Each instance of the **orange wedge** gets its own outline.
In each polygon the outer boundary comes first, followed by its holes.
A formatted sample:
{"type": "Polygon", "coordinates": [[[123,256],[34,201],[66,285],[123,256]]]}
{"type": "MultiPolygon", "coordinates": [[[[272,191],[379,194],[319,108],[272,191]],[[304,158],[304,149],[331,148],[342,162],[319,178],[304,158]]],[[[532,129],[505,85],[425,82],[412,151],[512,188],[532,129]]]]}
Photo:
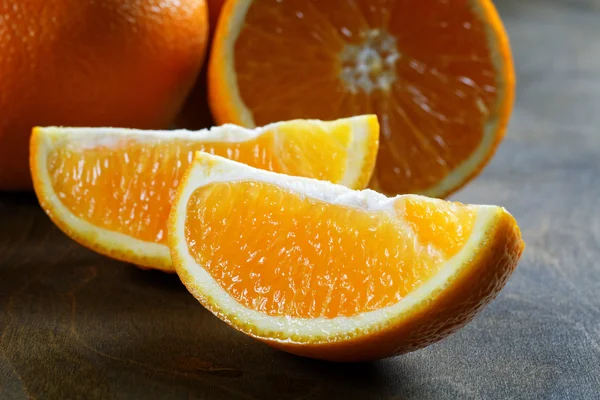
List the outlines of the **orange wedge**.
{"type": "Polygon", "coordinates": [[[372,172],[378,145],[378,124],[375,116],[363,116],[328,122],[309,120],[299,120],[277,123],[251,130],[229,125],[198,131],[150,131],[104,128],[35,128],[31,138],[30,164],[35,190],[41,205],[58,227],[79,243],[100,253],[145,267],[173,271],[166,241],[166,225],[175,190],[185,170],[191,162],[195,151],[202,150],[221,155],[261,168],[293,175],[305,176],[332,181],[355,188],[364,188],[372,172]]]}
{"type": "Polygon", "coordinates": [[[250,127],[292,118],[332,119],[365,113],[376,113],[381,123],[381,145],[371,187],[388,194],[418,193],[436,197],[444,197],[457,190],[481,171],[494,153],[504,134],[512,108],[515,82],[513,64],[507,36],[491,0],[408,1],[404,0],[230,0],[224,4],[213,43],[209,67],[209,95],[212,112],[218,124],[230,122],[250,127]]]}
{"type": "Polygon", "coordinates": [[[415,350],[437,341],[460,328],[497,295],[513,271],[524,247],[516,220],[502,207],[465,205],[409,194],[390,198],[370,190],[356,191],[327,182],[263,171],[206,153],[198,153],[178,189],[169,221],[169,245],[176,270],[186,287],[206,308],[238,330],[291,353],[329,360],[352,361],[382,358],[415,350]]]}

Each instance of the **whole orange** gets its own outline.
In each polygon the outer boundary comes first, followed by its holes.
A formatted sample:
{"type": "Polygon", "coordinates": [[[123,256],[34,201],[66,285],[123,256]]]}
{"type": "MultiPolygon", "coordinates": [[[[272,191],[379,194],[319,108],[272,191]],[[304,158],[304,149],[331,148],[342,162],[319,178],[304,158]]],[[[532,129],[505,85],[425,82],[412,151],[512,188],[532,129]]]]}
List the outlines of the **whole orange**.
{"type": "Polygon", "coordinates": [[[32,127],[38,125],[111,126],[146,128],[164,128],[172,122],[194,82],[204,59],[208,32],[206,0],[29,0],[25,1],[0,0],[0,125],[0,190],[27,189],[31,187],[28,164],[28,141],[32,127]]]}

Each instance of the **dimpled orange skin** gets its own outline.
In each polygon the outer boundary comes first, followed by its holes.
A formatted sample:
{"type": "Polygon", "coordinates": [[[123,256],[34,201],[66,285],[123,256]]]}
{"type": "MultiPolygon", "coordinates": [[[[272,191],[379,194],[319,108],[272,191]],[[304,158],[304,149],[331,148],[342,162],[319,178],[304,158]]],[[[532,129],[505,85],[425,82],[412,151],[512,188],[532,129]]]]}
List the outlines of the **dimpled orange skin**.
{"type": "Polygon", "coordinates": [[[28,165],[28,146],[31,129],[35,125],[112,126],[157,129],[167,127],[172,121],[192,86],[204,59],[208,26],[205,0],[183,0],[179,2],[160,0],[30,0],[26,1],[0,0],[0,107],[2,114],[0,121],[0,190],[31,189],[31,181],[28,165]]]}
{"type": "MultiPolygon", "coordinates": [[[[389,321],[389,326],[377,332],[351,332],[346,339],[329,343],[312,343],[304,338],[299,342],[280,341],[270,336],[269,332],[262,332],[251,326],[245,328],[254,332],[249,334],[273,347],[296,355],[339,362],[364,361],[391,357],[420,349],[439,341],[456,331],[473,319],[478,312],[497,296],[514,270],[525,246],[515,219],[506,212],[501,214],[486,233],[486,239],[481,245],[486,249],[463,265],[449,281],[446,289],[425,300],[411,309],[408,314],[389,321]]],[[[194,278],[181,268],[177,268],[180,279],[192,294],[197,298],[203,298],[201,292],[194,287],[194,278]]],[[[240,327],[247,325],[241,320],[232,320],[231,316],[222,313],[206,299],[203,303],[208,309],[230,325],[240,327]]],[[[182,263],[173,252],[175,266],[182,263]]]]}

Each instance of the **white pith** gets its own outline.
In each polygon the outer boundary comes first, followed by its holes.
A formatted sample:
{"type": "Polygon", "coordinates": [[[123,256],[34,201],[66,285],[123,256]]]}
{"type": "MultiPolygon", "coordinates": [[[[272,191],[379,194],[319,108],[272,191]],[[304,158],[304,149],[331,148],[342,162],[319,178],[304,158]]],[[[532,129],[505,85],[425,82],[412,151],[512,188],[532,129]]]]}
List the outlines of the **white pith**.
{"type": "MultiPolygon", "coordinates": [[[[242,125],[251,127],[256,125],[252,112],[243,101],[237,82],[235,66],[235,44],[243,26],[248,11],[254,0],[238,0],[232,8],[235,12],[230,13],[230,18],[224,19],[221,24],[227,33],[220,36],[221,40],[217,49],[219,59],[223,60],[223,73],[226,77],[220,91],[228,94],[227,101],[242,125]]],[[[500,116],[495,108],[490,114],[483,127],[483,135],[479,146],[464,160],[460,163],[442,179],[419,193],[426,196],[437,197],[454,190],[485,161],[495,143],[500,122],[500,116]]],[[[391,82],[398,78],[393,74],[387,74],[381,81],[363,78],[356,79],[354,86],[350,85],[349,89],[351,92],[360,88],[371,90],[378,88],[388,88],[391,82]]],[[[505,68],[498,47],[490,44],[489,49],[495,67],[499,77],[504,75],[499,72],[505,68]]],[[[485,31],[490,43],[499,43],[498,34],[488,25],[484,23],[485,31]]],[[[346,47],[356,56],[363,51],[362,60],[372,46],[350,46],[346,47]]],[[[506,95],[506,90],[502,90],[506,83],[498,80],[497,84],[499,89],[497,103],[502,104],[506,95]]],[[[470,1],[469,5],[477,13],[482,14],[482,10],[477,1],[470,1]]],[[[356,76],[351,73],[340,71],[341,81],[347,84],[349,76],[356,76]]],[[[396,52],[390,59],[390,64],[394,64],[402,54],[396,52]]],[[[379,184],[375,181],[371,183],[374,188],[379,189],[379,184]]]]}
{"type": "MultiPolygon", "coordinates": [[[[52,181],[47,166],[47,158],[52,149],[70,145],[72,150],[79,148],[83,150],[101,147],[109,148],[121,145],[123,140],[132,140],[139,143],[158,140],[185,140],[207,142],[211,141],[218,142],[237,143],[255,139],[268,131],[276,131],[278,127],[293,121],[269,124],[263,127],[248,129],[230,124],[197,131],[181,130],[166,131],[156,130],[141,130],[118,128],[82,128],[56,127],[38,128],[36,134],[40,142],[35,155],[39,180],[42,186],[38,193],[47,205],[45,209],[67,227],[80,236],[92,240],[110,252],[129,251],[152,263],[145,266],[172,271],[170,252],[167,245],[142,240],[95,225],[73,214],[62,202],[52,186],[52,181]],[[155,265],[151,260],[161,260],[155,265]]],[[[350,124],[352,141],[348,151],[346,170],[340,184],[351,186],[355,184],[363,169],[368,149],[372,146],[370,134],[370,116],[360,116],[332,121],[308,120],[312,124],[318,124],[326,132],[332,132],[337,124],[350,124]]]]}
{"type": "MultiPolygon", "coordinates": [[[[501,211],[500,207],[490,206],[479,206],[477,210],[477,218],[471,235],[464,247],[458,254],[446,262],[435,276],[394,305],[372,311],[361,313],[351,317],[321,318],[299,318],[284,316],[271,316],[245,307],[228,294],[216,281],[189,253],[185,236],[186,213],[189,199],[196,189],[217,182],[236,182],[248,180],[270,183],[318,200],[365,210],[383,210],[394,214],[394,202],[401,197],[389,198],[370,190],[354,191],[342,186],[306,178],[291,177],[255,169],[229,160],[203,153],[198,153],[187,178],[180,188],[180,196],[172,211],[169,229],[170,241],[181,262],[177,267],[179,271],[183,270],[193,279],[192,283],[187,282],[224,315],[243,322],[244,326],[252,326],[254,334],[267,332],[280,340],[297,342],[309,337],[311,342],[338,340],[358,330],[372,331],[385,327],[391,320],[399,318],[421,302],[431,298],[433,293],[444,289],[449,281],[473,256],[501,211]]],[[[431,199],[427,201],[442,201],[431,199]]]]}
{"type": "Polygon", "coordinates": [[[397,61],[401,56],[397,49],[396,38],[378,29],[373,29],[364,33],[363,41],[359,44],[346,44],[339,57],[341,66],[340,77],[347,90],[352,93],[363,92],[369,94],[376,90],[380,90],[386,92],[390,90],[397,77],[395,70],[397,61]]]}
{"type": "MultiPolygon", "coordinates": [[[[294,119],[289,121],[272,123],[261,127],[247,128],[232,124],[227,124],[194,131],[185,129],[173,130],[146,130],[122,128],[104,127],[97,128],[91,127],[50,127],[38,128],[44,135],[52,137],[53,147],[57,147],[61,142],[72,142],[77,139],[76,143],[80,148],[85,149],[100,147],[117,147],[122,139],[134,139],[138,142],[149,141],[160,139],[215,142],[238,143],[255,139],[267,131],[272,131],[283,125],[296,122],[294,119]]],[[[303,120],[309,123],[325,126],[348,122],[360,128],[368,128],[360,125],[365,123],[363,115],[331,121],[303,120]]]]}

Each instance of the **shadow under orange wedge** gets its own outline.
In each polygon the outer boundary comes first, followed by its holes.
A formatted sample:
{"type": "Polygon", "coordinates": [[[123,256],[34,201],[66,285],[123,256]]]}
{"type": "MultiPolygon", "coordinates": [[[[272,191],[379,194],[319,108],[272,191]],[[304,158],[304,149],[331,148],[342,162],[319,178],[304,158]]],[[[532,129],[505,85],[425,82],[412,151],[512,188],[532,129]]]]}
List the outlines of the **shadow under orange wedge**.
{"type": "Polygon", "coordinates": [[[210,107],[218,123],[230,122],[250,127],[293,118],[332,119],[366,113],[377,113],[381,124],[381,143],[371,187],[388,194],[417,193],[435,197],[444,197],[455,191],[479,173],[492,156],[504,134],[512,108],[514,93],[514,70],[507,36],[491,0],[229,0],[224,6],[213,42],[209,68],[210,107]]]}
{"type": "Polygon", "coordinates": [[[375,161],[378,143],[379,126],[375,116],[360,116],[336,121],[297,120],[277,123],[251,130],[229,125],[198,131],[149,131],[109,128],[35,128],[31,138],[30,164],[35,190],[41,205],[57,226],[76,241],[100,253],[145,267],[173,271],[166,239],[166,223],[175,191],[185,170],[191,162],[195,151],[201,150],[228,157],[257,167],[288,174],[328,180],[355,188],[364,188],[370,177],[375,161]]]}
{"type": "Polygon", "coordinates": [[[169,245],[176,270],[186,287],[205,307],[237,329],[280,349],[301,355],[337,361],[352,361],[382,358],[418,349],[441,339],[464,325],[500,291],[515,268],[524,246],[519,229],[513,217],[501,207],[465,205],[414,195],[407,195],[390,198],[370,190],[356,191],[327,182],[264,171],[205,153],[198,153],[178,189],[169,222],[169,245]]]}

